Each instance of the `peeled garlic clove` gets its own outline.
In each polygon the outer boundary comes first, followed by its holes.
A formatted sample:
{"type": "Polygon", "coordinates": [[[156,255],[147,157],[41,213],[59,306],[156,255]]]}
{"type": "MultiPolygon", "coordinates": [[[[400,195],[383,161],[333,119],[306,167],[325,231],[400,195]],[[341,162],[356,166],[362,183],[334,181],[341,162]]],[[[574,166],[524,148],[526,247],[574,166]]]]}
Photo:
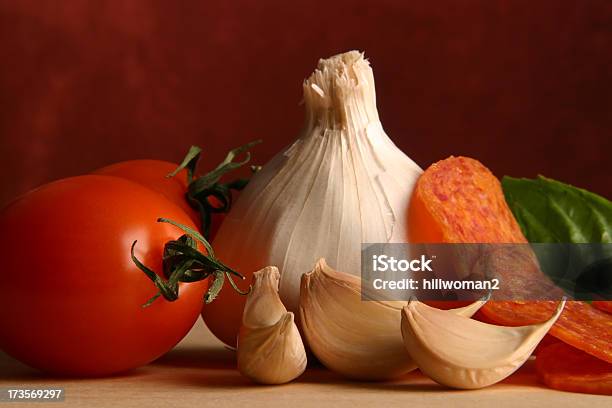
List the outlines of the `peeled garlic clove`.
{"type": "MultiPolygon", "coordinates": [[[[325,259],[319,259],[313,271],[302,276],[299,311],[301,328],[310,348],[319,360],[328,368],[349,378],[364,380],[380,380],[397,377],[416,368],[403,343],[400,329],[402,308],[407,302],[362,300],[360,279],[355,276],[334,270],[326,264],[325,259]]],[[[454,311],[469,316],[476,312],[484,302],[481,301],[454,311]]]]}
{"type": "Polygon", "coordinates": [[[239,335],[238,358],[238,368],[241,373],[255,382],[266,384],[282,384],[293,380],[303,373],[306,367],[307,360],[305,350],[300,335],[294,322],[294,316],[292,312],[286,312],[280,320],[273,326],[254,329],[241,330],[239,335]]]}
{"type": "Polygon", "coordinates": [[[517,327],[506,327],[487,324],[446,311],[433,308],[416,301],[411,302],[403,308],[401,330],[406,348],[422,372],[440,384],[455,388],[466,389],[482,388],[498,382],[509,376],[527,360],[535,348],[560,315],[565,303],[564,299],[559,305],[556,312],[549,320],[539,324],[517,327]]]}
{"type": "Polygon", "coordinates": [[[485,296],[485,297],[466,306],[448,310],[457,315],[465,317],[470,318],[483,306],[485,305],[490,298],[490,294],[485,296]]]}
{"type": "Polygon", "coordinates": [[[287,312],[278,295],[279,270],[275,267],[267,267],[254,273],[254,282],[252,291],[248,296],[243,314],[242,324],[239,332],[237,349],[238,369],[245,376],[256,382],[266,384],[281,384],[291,381],[301,375],[305,369],[307,361],[305,349],[302,340],[295,323],[293,313],[287,312]]]}

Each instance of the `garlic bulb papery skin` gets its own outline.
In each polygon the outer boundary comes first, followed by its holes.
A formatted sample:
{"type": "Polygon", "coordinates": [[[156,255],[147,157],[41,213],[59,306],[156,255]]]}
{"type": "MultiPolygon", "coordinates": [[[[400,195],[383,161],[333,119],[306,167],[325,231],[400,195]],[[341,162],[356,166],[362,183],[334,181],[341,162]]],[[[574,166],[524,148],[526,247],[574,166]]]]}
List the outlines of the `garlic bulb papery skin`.
{"type": "Polygon", "coordinates": [[[249,295],[245,306],[242,324],[239,333],[237,351],[238,368],[241,374],[256,382],[264,384],[282,384],[293,380],[303,373],[307,364],[305,348],[295,322],[293,313],[287,311],[280,300],[277,292],[279,277],[278,269],[274,267],[268,267],[255,273],[253,288],[249,295]]]}
{"type": "Polygon", "coordinates": [[[529,357],[539,343],[559,317],[565,304],[564,299],[559,305],[554,315],[544,322],[528,326],[512,327],[497,326],[484,323],[431,307],[416,301],[410,302],[402,311],[401,329],[406,348],[421,371],[438,383],[450,387],[461,389],[474,389],[481,388],[497,383],[515,372],[529,357]]]}
{"type": "MultiPolygon", "coordinates": [[[[327,368],[349,378],[360,380],[382,380],[394,378],[415,369],[416,365],[405,348],[401,331],[401,311],[406,302],[394,301],[362,300],[360,278],[331,268],[322,259],[317,262],[312,272],[302,275],[299,313],[302,332],[310,348],[315,355],[327,368]]],[[[477,301],[465,307],[449,311],[462,316],[471,317],[487,301],[477,301]]]]}
{"type": "MultiPolygon", "coordinates": [[[[255,174],[224,221],[213,244],[218,257],[243,274],[273,264],[281,271],[280,295],[286,307],[294,313],[299,305],[300,275],[311,270],[314,263],[323,256],[333,268],[359,274],[362,243],[408,242],[407,212],[414,184],[422,171],[408,156],[398,149],[384,131],[377,112],[373,71],[361,52],[352,51],[319,61],[317,70],[303,83],[306,120],[300,136],[255,174]]],[[[209,322],[206,315],[227,311],[226,302],[241,302],[239,297],[226,288],[217,300],[204,308],[203,315],[212,331],[223,341],[232,344],[232,331],[226,319],[223,326],[209,322]]],[[[234,318],[234,337],[239,322],[234,318]]]]}

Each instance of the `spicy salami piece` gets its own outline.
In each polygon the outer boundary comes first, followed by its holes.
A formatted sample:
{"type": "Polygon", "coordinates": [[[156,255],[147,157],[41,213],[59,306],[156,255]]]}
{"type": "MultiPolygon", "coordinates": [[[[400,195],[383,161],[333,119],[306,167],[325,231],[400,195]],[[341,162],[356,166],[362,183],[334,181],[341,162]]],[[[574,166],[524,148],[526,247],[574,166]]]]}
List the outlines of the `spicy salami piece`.
{"type": "Polygon", "coordinates": [[[549,334],[546,334],[544,338],[542,340],[537,346],[535,350],[533,351],[532,355],[536,356],[545,349],[549,347],[550,345],[555,344],[561,342],[557,338],[549,334]]]}
{"type": "Polygon", "coordinates": [[[612,395],[612,364],[600,360],[591,356],[564,343],[559,342],[544,348],[536,357],[536,370],[539,380],[549,387],[555,389],[573,392],[612,395]]]}
{"type": "MultiPolygon", "coordinates": [[[[519,244],[527,242],[505,201],[499,180],[483,165],[474,159],[463,157],[451,157],[431,165],[417,181],[412,197],[409,212],[410,242],[417,243],[511,243],[519,244]]],[[[567,303],[561,316],[549,333],[572,346],[612,364],[612,317],[584,302],[571,301],[567,303]]],[[[490,301],[480,311],[490,321],[497,324],[517,326],[542,322],[554,312],[556,301],[490,301]]],[[[510,288],[513,298],[518,299],[532,289],[529,285],[540,281],[543,274],[537,267],[500,270],[504,281],[512,283],[510,288]]]]}
{"type": "MultiPolygon", "coordinates": [[[[607,362],[612,364],[612,317],[584,302],[568,301],[563,312],[554,326],[549,330],[551,335],[576,348],[584,351],[607,362]]],[[[556,306],[556,302],[546,301],[511,302],[507,301],[490,301],[481,310],[484,316],[496,324],[511,326],[519,326],[539,323],[549,318],[556,306]]]]}
{"type": "Polygon", "coordinates": [[[598,309],[608,313],[608,314],[612,314],[612,301],[593,301],[592,304],[594,307],[598,309]]]}
{"type": "Polygon", "coordinates": [[[409,209],[410,241],[416,243],[528,243],[505,201],[499,180],[481,163],[471,158],[451,156],[430,166],[420,177],[414,189],[409,209]]]}

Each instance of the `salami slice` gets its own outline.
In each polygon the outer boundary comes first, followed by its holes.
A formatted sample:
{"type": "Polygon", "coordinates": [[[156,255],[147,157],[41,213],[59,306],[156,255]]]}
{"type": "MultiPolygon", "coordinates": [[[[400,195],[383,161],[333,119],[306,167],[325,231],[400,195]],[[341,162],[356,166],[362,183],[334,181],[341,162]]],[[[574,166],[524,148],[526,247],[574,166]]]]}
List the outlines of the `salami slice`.
{"type": "Polygon", "coordinates": [[[544,338],[542,340],[538,345],[532,354],[536,356],[545,349],[552,345],[561,342],[557,338],[549,334],[546,334],[544,338]]]}
{"type": "MultiPolygon", "coordinates": [[[[551,335],[576,348],[584,351],[607,362],[612,364],[612,317],[584,302],[568,301],[556,324],[549,330],[551,335]]],[[[546,301],[512,302],[490,301],[480,310],[489,320],[501,325],[514,326],[519,326],[539,323],[545,320],[553,313],[557,302],[546,301]]]]}
{"type": "MultiPolygon", "coordinates": [[[[523,243],[527,242],[505,201],[500,182],[486,167],[476,160],[464,157],[451,157],[432,165],[419,178],[412,196],[409,212],[410,241],[416,243],[523,243]]],[[[561,316],[549,333],[566,343],[612,364],[612,317],[586,303],[574,301],[568,302],[561,316]]],[[[480,311],[490,321],[498,324],[515,326],[538,323],[547,319],[553,312],[556,302],[546,301],[490,301],[480,311]]],[[[520,299],[521,291],[528,294],[530,284],[540,281],[541,271],[537,268],[522,268],[514,271],[503,271],[505,281],[512,282],[512,293],[515,299],[520,299]]]]}
{"type": "Polygon", "coordinates": [[[410,241],[416,243],[528,243],[522,232],[519,226],[506,203],[499,180],[481,163],[471,158],[451,156],[430,166],[418,180],[413,193],[409,210],[410,241]]]}
{"type": "Polygon", "coordinates": [[[592,304],[594,307],[598,309],[608,313],[608,314],[612,314],[612,301],[593,301],[592,304]]]}
{"type": "Polygon", "coordinates": [[[536,359],[536,370],[539,380],[549,387],[555,389],[573,392],[597,394],[612,395],[612,365],[591,356],[564,343],[557,343],[548,346],[539,352],[536,359]]]}

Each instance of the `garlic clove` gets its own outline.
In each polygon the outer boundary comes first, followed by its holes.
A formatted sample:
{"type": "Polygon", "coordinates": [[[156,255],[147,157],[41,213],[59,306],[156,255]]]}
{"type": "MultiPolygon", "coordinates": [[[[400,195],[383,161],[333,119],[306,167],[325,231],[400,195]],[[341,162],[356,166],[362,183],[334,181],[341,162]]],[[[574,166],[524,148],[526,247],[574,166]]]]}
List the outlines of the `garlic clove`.
{"type": "Polygon", "coordinates": [[[490,298],[490,294],[488,294],[481,299],[463,307],[451,309],[448,309],[455,314],[463,317],[470,318],[482,307],[487,303],[490,298]]]}
{"type": "Polygon", "coordinates": [[[459,315],[430,307],[418,301],[411,301],[402,311],[401,331],[406,348],[422,372],[440,384],[455,388],[466,389],[482,388],[498,382],[512,374],[527,360],[541,340],[558,318],[565,304],[564,299],[559,305],[555,314],[548,320],[539,324],[517,327],[506,327],[487,324],[459,315]]]}
{"type": "MultiPolygon", "coordinates": [[[[301,329],[311,350],[326,367],[349,378],[363,380],[382,380],[396,377],[417,368],[403,344],[400,328],[401,322],[401,311],[406,302],[390,301],[362,300],[360,278],[349,274],[337,271],[328,266],[324,259],[320,259],[312,271],[302,275],[299,312],[301,329]]],[[[485,302],[481,301],[453,311],[469,317],[476,312],[485,302]]]]}
{"type": "Polygon", "coordinates": [[[238,368],[241,373],[255,382],[266,384],[282,384],[293,380],[304,372],[307,361],[305,349],[292,312],[287,312],[278,295],[279,270],[275,267],[267,267],[254,273],[254,282],[252,290],[248,296],[243,314],[242,324],[239,332],[237,350],[238,368]]]}
{"type": "Polygon", "coordinates": [[[240,373],[255,382],[265,384],[282,384],[292,381],[304,372],[307,362],[304,346],[294,321],[294,316],[292,312],[286,312],[275,325],[252,330],[241,329],[239,334],[238,353],[238,366],[240,373]]]}
{"type": "Polygon", "coordinates": [[[246,301],[242,319],[243,325],[253,328],[268,327],[276,324],[287,311],[278,294],[278,289],[280,277],[280,271],[274,266],[269,266],[253,273],[253,285],[246,301]]]}

